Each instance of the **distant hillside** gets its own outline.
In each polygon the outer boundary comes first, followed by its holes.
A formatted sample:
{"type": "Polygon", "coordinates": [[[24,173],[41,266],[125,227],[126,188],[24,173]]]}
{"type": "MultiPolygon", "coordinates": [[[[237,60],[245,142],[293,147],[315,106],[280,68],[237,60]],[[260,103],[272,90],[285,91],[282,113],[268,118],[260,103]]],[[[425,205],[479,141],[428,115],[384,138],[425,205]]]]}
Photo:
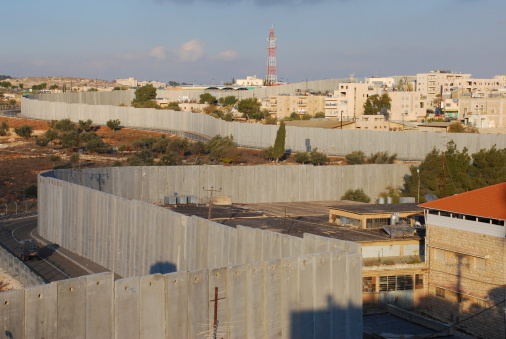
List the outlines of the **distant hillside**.
{"type": "Polygon", "coordinates": [[[14,86],[19,86],[19,84],[23,84],[25,89],[30,88],[34,85],[38,85],[46,82],[48,90],[51,85],[58,85],[61,89],[65,84],[67,88],[74,87],[82,87],[105,88],[115,86],[114,82],[104,80],[83,78],[73,77],[26,77],[22,78],[13,78],[9,80],[14,86]]]}

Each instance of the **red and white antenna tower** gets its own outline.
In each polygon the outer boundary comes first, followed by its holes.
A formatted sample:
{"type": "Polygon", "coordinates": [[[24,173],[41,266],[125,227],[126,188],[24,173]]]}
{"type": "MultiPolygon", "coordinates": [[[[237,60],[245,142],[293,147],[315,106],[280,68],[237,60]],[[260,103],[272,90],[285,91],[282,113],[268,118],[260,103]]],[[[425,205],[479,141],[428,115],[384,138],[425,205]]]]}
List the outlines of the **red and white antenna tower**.
{"type": "Polygon", "coordinates": [[[266,49],[268,50],[267,68],[266,85],[272,85],[277,84],[277,78],[276,55],[276,40],[273,25],[270,30],[268,41],[270,46],[266,49]]]}

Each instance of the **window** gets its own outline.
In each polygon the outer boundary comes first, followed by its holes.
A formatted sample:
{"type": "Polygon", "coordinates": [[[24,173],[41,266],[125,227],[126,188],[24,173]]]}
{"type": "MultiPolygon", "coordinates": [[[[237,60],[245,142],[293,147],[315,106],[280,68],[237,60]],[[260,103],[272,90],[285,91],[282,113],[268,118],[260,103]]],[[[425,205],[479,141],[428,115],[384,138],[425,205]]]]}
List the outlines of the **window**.
{"type": "Polygon", "coordinates": [[[423,287],[423,274],[416,274],[415,277],[415,289],[422,289],[423,287]]]}
{"type": "Polygon", "coordinates": [[[398,276],[380,276],[379,285],[379,290],[382,291],[411,290],[413,290],[413,275],[400,275],[398,276]]]}
{"type": "Polygon", "coordinates": [[[482,258],[475,257],[474,263],[475,268],[481,270],[486,270],[486,259],[482,258]]]}
{"type": "Polygon", "coordinates": [[[442,288],[436,287],[436,296],[443,298],[445,298],[445,290],[442,288]]]}
{"type": "Polygon", "coordinates": [[[375,292],[376,290],[376,277],[363,277],[363,292],[375,292]]]}
{"type": "Polygon", "coordinates": [[[435,260],[444,262],[445,260],[445,251],[440,249],[434,249],[434,256],[435,260]]]}

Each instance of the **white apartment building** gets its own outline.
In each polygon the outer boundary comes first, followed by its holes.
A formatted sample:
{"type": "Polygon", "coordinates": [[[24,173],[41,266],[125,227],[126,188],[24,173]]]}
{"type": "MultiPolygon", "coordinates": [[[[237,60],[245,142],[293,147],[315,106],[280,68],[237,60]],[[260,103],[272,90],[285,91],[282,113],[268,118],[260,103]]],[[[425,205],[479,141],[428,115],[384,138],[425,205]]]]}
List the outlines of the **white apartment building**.
{"type": "Polygon", "coordinates": [[[464,80],[470,79],[471,74],[454,73],[450,71],[444,70],[437,70],[435,71],[430,71],[430,73],[423,73],[417,74],[417,86],[416,91],[425,96],[429,99],[436,100],[437,96],[443,93],[450,93],[454,89],[458,88],[464,80]]]}
{"type": "Polygon", "coordinates": [[[258,79],[256,75],[252,76],[247,76],[247,78],[245,79],[237,79],[236,81],[236,85],[241,86],[249,86],[260,87],[264,85],[264,80],[262,79],[258,79]]]}

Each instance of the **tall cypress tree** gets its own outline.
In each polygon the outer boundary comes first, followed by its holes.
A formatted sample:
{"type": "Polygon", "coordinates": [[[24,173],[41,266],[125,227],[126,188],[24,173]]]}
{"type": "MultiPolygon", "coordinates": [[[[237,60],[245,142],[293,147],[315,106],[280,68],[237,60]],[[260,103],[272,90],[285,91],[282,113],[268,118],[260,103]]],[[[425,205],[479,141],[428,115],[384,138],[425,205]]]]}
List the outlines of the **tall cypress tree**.
{"type": "Polygon", "coordinates": [[[284,155],[285,151],[286,127],[285,129],[285,126],[284,121],[281,121],[280,125],[278,129],[273,149],[273,156],[275,160],[276,158],[276,162],[284,155]]]}

